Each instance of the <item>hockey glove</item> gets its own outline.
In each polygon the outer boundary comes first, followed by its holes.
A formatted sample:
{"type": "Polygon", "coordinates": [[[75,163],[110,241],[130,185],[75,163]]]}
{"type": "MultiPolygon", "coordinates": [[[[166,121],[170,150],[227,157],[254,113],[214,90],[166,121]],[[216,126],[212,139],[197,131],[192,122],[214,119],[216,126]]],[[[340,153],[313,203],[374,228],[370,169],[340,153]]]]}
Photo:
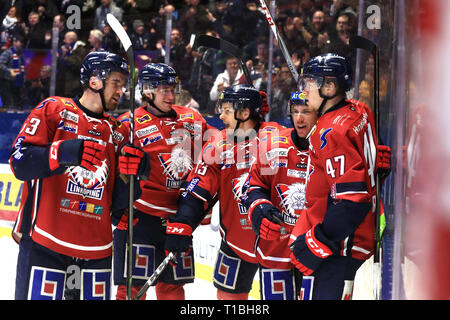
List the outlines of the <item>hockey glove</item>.
{"type": "Polygon", "coordinates": [[[263,239],[268,240],[275,240],[280,238],[281,234],[285,234],[285,229],[281,226],[282,222],[282,216],[279,210],[275,207],[272,204],[269,200],[263,199],[258,199],[251,204],[248,211],[248,218],[250,221],[253,231],[263,239]]]}
{"type": "Polygon", "coordinates": [[[376,165],[377,169],[380,174],[380,178],[383,179],[387,177],[390,174],[391,168],[390,162],[391,158],[391,150],[389,146],[383,145],[378,145],[377,148],[377,154],[376,165]]]}
{"type": "Polygon", "coordinates": [[[49,166],[52,171],[61,166],[81,166],[90,171],[95,172],[106,158],[106,151],[105,153],[106,146],[96,142],[92,141],[77,139],[72,139],[68,140],[59,140],[52,143],[50,147],[49,158],[49,166]]]}
{"type": "MultiPolygon", "coordinates": [[[[128,215],[124,213],[121,217],[119,222],[116,227],[117,229],[122,230],[128,230],[128,215]]],[[[139,220],[139,218],[134,218],[133,221],[133,227],[136,225],[139,220]]]]}
{"type": "Polygon", "coordinates": [[[170,252],[176,253],[180,253],[185,252],[185,256],[189,254],[192,243],[192,236],[193,228],[189,225],[180,221],[175,221],[177,218],[169,217],[167,221],[165,246],[166,256],[170,252]]]}
{"type": "Polygon", "coordinates": [[[333,254],[337,249],[335,245],[325,237],[320,228],[320,223],[303,234],[297,237],[290,246],[291,251],[290,258],[291,256],[291,261],[299,271],[303,273],[303,275],[311,275],[320,265],[326,258],[333,254]]]}
{"type": "Polygon", "coordinates": [[[121,174],[138,176],[142,180],[147,180],[150,173],[150,163],[148,154],[139,147],[129,144],[125,144],[121,149],[121,154],[119,157],[119,170],[121,174]]]}

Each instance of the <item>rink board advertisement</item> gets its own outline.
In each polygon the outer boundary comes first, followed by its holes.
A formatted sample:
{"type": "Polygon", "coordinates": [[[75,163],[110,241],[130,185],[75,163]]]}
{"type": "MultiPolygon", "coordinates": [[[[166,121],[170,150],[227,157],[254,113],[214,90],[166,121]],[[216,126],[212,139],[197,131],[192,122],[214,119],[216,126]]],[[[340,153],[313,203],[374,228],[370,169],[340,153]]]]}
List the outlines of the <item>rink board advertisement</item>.
{"type": "Polygon", "coordinates": [[[20,203],[20,199],[22,191],[23,186],[23,182],[16,179],[12,173],[9,164],[0,164],[0,236],[8,235],[9,236],[18,212],[20,203]]]}

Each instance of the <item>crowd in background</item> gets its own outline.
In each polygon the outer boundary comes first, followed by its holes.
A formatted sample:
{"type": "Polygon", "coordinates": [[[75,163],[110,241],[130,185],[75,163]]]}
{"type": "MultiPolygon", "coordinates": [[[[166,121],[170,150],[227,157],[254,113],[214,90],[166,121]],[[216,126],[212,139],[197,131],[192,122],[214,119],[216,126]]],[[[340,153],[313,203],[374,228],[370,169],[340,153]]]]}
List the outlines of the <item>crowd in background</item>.
{"type": "MultiPolygon", "coordinates": [[[[32,79],[25,78],[27,66],[21,53],[24,49],[31,50],[51,50],[55,31],[51,28],[57,28],[58,34],[55,95],[72,97],[80,94],[79,70],[82,59],[89,51],[102,49],[123,54],[123,49],[114,33],[106,22],[106,13],[112,13],[121,21],[129,34],[135,50],[143,61],[164,62],[166,54],[170,54],[170,63],[177,71],[182,84],[182,94],[177,98],[178,103],[196,108],[204,115],[213,115],[217,95],[213,91],[220,91],[228,85],[223,79],[237,83],[245,81],[239,68],[223,51],[203,47],[193,48],[190,43],[191,35],[207,34],[222,38],[244,49],[246,63],[251,73],[254,84],[259,90],[270,91],[271,121],[281,119],[290,94],[296,86],[282,53],[274,40],[273,63],[269,71],[269,37],[271,31],[257,0],[50,0],[7,0],[0,3],[0,82],[1,110],[32,108],[50,94],[50,79],[52,72],[50,65],[42,65],[39,77],[32,79]],[[170,50],[166,48],[166,19],[171,19],[170,50]],[[73,5],[80,9],[81,24],[75,23],[73,5]],[[268,85],[269,72],[271,76],[270,89],[268,85]]],[[[349,46],[349,37],[356,33],[358,0],[276,0],[276,24],[287,46],[295,67],[300,71],[302,64],[310,57],[325,52],[334,52],[348,57],[354,61],[356,54],[349,46]]]]}

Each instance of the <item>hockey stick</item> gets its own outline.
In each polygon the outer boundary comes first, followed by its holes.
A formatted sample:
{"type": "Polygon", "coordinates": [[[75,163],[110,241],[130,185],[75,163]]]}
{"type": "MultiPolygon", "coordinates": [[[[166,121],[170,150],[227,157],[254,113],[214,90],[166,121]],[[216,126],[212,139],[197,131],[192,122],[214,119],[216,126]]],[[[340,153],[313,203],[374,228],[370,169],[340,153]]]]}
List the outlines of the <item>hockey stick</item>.
{"type": "Polygon", "coordinates": [[[272,31],[275,36],[278,43],[281,51],[284,57],[292,75],[292,76],[298,85],[299,81],[299,75],[294,65],[285,43],[279,32],[279,31],[271,14],[265,2],[265,0],[259,0],[260,5],[263,10],[265,14],[266,20],[268,23],[272,31]]]}
{"type": "MultiPolygon", "coordinates": [[[[365,50],[372,54],[374,62],[374,104],[375,126],[377,145],[381,142],[379,130],[380,130],[379,101],[379,50],[376,44],[366,38],[359,36],[352,36],[350,39],[350,47],[365,50]]],[[[376,301],[380,299],[381,283],[381,267],[380,260],[381,238],[380,229],[381,225],[380,218],[381,185],[380,180],[380,176],[377,172],[376,177],[376,198],[375,225],[375,239],[374,262],[374,293],[376,301]]]]}
{"type": "Polygon", "coordinates": [[[144,285],[137,294],[134,299],[134,300],[138,300],[146,293],[148,289],[156,280],[161,274],[164,270],[169,264],[171,260],[175,258],[176,254],[172,252],[171,251],[156,269],[154,273],[149,278],[144,285]]]}
{"type": "Polygon", "coordinates": [[[194,47],[202,46],[216,49],[224,52],[237,58],[243,71],[245,77],[248,83],[253,86],[253,82],[247,67],[243,59],[243,53],[242,49],[231,43],[223,39],[218,38],[202,34],[203,35],[199,35],[195,41],[194,47]]]}
{"type": "MultiPolygon", "coordinates": [[[[134,52],[130,38],[121,24],[111,13],[108,13],[106,17],[108,23],[119,39],[126,52],[130,68],[129,91],[130,89],[130,110],[129,114],[130,116],[129,123],[130,127],[129,138],[129,143],[134,144],[134,129],[135,99],[135,63],[134,52]]],[[[135,176],[130,174],[129,191],[129,197],[128,230],[127,259],[127,300],[131,300],[132,280],[132,264],[133,228],[133,220],[134,210],[133,206],[134,200],[134,186],[135,176]]]]}

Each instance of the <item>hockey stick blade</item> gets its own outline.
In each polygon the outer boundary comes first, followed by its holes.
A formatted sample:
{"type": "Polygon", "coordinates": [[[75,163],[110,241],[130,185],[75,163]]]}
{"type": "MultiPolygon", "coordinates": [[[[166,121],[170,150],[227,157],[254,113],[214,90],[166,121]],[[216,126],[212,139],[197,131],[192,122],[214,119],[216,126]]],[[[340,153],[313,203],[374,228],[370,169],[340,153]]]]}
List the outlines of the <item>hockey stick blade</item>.
{"type": "Polygon", "coordinates": [[[242,49],[235,45],[223,39],[218,38],[202,34],[197,37],[194,44],[194,48],[201,46],[212,48],[217,50],[221,50],[226,53],[233,56],[238,59],[242,69],[245,77],[248,83],[253,86],[253,82],[251,78],[250,74],[243,59],[243,53],[242,49]]]}
{"type": "Polygon", "coordinates": [[[114,15],[110,13],[106,14],[106,19],[108,23],[119,38],[119,39],[123,46],[126,52],[130,48],[132,44],[130,39],[126,32],[120,23],[114,15]]]}
{"type": "Polygon", "coordinates": [[[355,48],[363,49],[372,53],[375,53],[375,51],[377,47],[375,43],[366,38],[359,36],[355,35],[350,38],[349,43],[350,47],[355,48]]]}
{"type": "Polygon", "coordinates": [[[135,300],[139,300],[147,291],[150,286],[154,283],[164,270],[169,264],[171,260],[175,258],[176,254],[170,252],[166,257],[156,269],[154,273],[152,274],[144,285],[137,294],[134,299],[135,300]]]}

